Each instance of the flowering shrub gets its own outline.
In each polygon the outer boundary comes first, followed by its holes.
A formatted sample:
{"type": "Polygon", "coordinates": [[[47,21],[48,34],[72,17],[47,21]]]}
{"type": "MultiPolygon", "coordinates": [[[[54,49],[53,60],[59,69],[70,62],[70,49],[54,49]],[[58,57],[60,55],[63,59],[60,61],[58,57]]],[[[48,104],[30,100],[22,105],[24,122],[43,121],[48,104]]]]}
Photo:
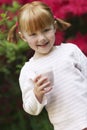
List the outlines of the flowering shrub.
{"type": "Polygon", "coordinates": [[[12,0],[2,0],[4,1],[0,1],[0,5],[4,4],[8,5],[12,4],[12,0]]]}
{"type": "Polygon", "coordinates": [[[16,17],[14,19],[14,15],[13,16],[13,21],[10,21],[9,17],[11,16],[12,18],[12,13],[14,14],[14,13],[13,9],[12,9],[14,6],[14,10],[18,10],[16,9],[20,7],[19,6],[17,3],[13,3],[13,5],[12,7],[8,6],[2,5],[1,9],[2,13],[0,15],[0,127],[2,130],[9,129],[13,129],[14,126],[16,129],[16,124],[20,129],[24,130],[22,129],[26,126],[24,126],[24,122],[22,126],[20,124],[21,119],[23,123],[23,115],[21,104],[21,95],[19,89],[17,88],[18,86],[17,77],[18,79],[18,74],[20,70],[21,66],[24,62],[26,58],[23,54],[25,53],[25,51],[27,48],[26,44],[25,44],[19,40],[19,43],[17,44],[18,45],[7,42],[7,37],[8,31],[11,25],[15,23],[16,17]],[[10,16],[7,14],[11,14],[10,16]],[[9,13],[10,11],[11,13],[9,13]],[[20,114],[21,112],[22,114],[20,114]],[[16,123],[17,121],[17,125],[16,123]],[[22,56],[24,57],[21,57],[22,56]]]}

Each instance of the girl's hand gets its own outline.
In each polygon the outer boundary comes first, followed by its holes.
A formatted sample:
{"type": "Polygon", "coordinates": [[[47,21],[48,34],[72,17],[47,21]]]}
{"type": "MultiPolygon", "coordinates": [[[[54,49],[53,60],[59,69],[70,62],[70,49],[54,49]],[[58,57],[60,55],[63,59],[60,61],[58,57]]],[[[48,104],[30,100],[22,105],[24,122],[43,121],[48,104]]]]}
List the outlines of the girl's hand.
{"type": "Polygon", "coordinates": [[[39,102],[41,103],[43,98],[44,94],[48,92],[52,89],[52,86],[50,86],[50,82],[47,77],[40,75],[38,75],[34,80],[34,85],[35,85],[34,89],[34,93],[39,102]]]}

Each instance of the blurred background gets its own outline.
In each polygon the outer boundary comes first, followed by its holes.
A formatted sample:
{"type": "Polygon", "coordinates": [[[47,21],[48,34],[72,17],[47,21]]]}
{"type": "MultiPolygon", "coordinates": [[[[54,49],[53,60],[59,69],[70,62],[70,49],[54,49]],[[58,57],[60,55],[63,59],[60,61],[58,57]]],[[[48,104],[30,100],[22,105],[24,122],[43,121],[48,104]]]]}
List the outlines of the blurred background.
{"type": "MultiPolygon", "coordinates": [[[[25,112],[24,111],[22,107],[22,102],[18,79],[20,71],[20,70],[23,65],[33,54],[32,50],[31,50],[25,42],[18,38],[18,42],[16,43],[10,43],[7,41],[7,37],[9,29],[16,23],[18,10],[22,5],[29,2],[33,1],[35,0],[0,0],[0,129],[3,130],[53,130],[53,128],[48,119],[47,113],[46,112],[44,108],[43,110],[39,116],[31,116],[25,112]]],[[[70,28],[63,32],[58,32],[56,35],[56,45],[60,44],[62,42],[66,42],[64,43],[70,42],[77,45],[83,52],[87,57],[87,1],[85,0],[39,0],[44,2],[50,6],[55,16],[63,19],[72,24],[70,28]]]]}

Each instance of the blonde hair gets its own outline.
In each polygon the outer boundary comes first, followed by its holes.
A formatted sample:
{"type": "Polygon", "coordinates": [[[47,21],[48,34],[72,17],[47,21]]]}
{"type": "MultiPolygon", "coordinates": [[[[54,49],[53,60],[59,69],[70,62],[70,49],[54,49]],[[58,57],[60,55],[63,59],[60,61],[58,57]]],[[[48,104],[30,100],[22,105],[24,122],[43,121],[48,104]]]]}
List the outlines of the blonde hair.
{"type": "MultiPolygon", "coordinates": [[[[39,1],[34,1],[30,3],[28,3],[26,4],[19,9],[18,18],[18,29],[21,33],[25,31],[26,32],[30,34],[36,32],[37,30],[41,30],[48,26],[56,23],[56,27],[59,31],[63,31],[67,29],[69,26],[70,28],[70,24],[61,19],[57,18],[54,18],[54,16],[50,8],[45,4],[39,1]]],[[[15,24],[11,29],[8,34],[8,36],[7,40],[11,42],[17,42],[17,39],[15,34],[17,26],[15,24]]]]}

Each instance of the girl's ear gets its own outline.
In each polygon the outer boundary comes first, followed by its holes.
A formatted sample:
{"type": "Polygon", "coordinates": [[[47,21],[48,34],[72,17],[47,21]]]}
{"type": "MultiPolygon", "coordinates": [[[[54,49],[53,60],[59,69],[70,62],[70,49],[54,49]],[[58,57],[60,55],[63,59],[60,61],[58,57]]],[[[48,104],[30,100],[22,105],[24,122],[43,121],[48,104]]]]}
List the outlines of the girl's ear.
{"type": "Polygon", "coordinates": [[[56,31],[58,27],[57,28],[57,23],[58,22],[54,21],[54,27],[56,31]]]}
{"type": "Polygon", "coordinates": [[[27,42],[24,36],[21,32],[18,32],[18,33],[20,37],[23,41],[27,42]]]}
{"type": "Polygon", "coordinates": [[[54,30],[56,34],[57,29],[58,29],[56,20],[54,23],[54,30]]]}

